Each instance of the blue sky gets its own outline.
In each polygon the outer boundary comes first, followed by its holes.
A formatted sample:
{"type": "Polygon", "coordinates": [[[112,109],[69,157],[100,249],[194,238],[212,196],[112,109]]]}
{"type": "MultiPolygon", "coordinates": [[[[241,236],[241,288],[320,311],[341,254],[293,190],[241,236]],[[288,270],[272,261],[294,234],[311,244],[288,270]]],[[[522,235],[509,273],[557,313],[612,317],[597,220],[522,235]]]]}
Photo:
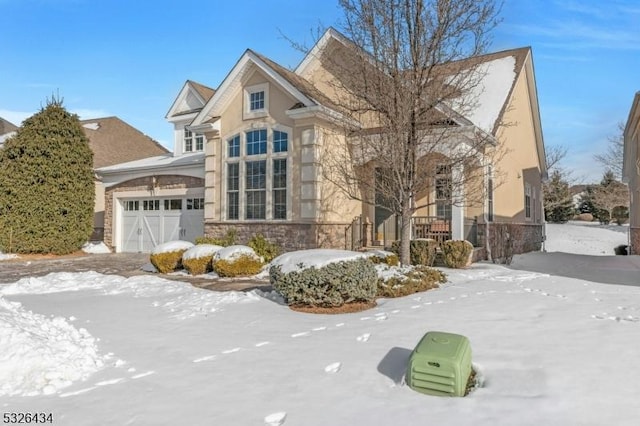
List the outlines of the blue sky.
{"type": "MultiPolygon", "coordinates": [[[[288,67],[295,67],[302,57],[280,33],[300,42],[312,43],[315,30],[321,25],[339,27],[341,13],[336,0],[309,1],[289,0],[237,0],[233,2],[194,0],[141,2],[126,0],[0,0],[0,58],[0,116],[16,124],[39,109],[53,93],[59,93],[68,109],[87,119],[115,115],[169,147],[172,143],[172,128],[163,118],[187,78],[216,88],[247,47],[251,48],[288,67]]],[[[592,156],[606,149],[607,137],[616,134],[618,122],[626,120],[633,96],[640,87],[640,4],[636,0],[506,0],[502,12],[503,21],[493,34],[492,51],[532,45],[544,136],[546,145],[566,145],[570,151],[563,165],[572,171],[576,181],[598,181],[603,171],[592,156]]]]}

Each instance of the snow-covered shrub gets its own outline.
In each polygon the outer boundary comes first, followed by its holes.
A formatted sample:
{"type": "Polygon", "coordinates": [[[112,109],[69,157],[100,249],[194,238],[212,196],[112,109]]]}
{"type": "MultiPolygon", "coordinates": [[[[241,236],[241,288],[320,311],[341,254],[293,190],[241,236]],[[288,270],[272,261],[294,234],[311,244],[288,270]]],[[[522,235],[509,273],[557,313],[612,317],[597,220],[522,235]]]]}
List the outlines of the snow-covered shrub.
{"type": "Polygon", "coordinates": [[[324,307],[338,307],[351,302],[370,302],[374,300],[376,293],[377,275],[373,263],[364,257],[357,257],[353,259],[329,263],[323,266],[301,268],[290,270],[275,259],[269,271],[272,286],[286,301],[290,305],[302,305],[324,307]]]}
{"type": "MultiPolygon", "coordinates": [[[[435,260],[438,244],[436,240],[432,239],[416,239],[410,241],[410,261],[412,265],[419,265],[432,266],[435,260]]],[[[391,250],[399,256],[400,251],[400,241],[395,241],[392,245],[391,250]]]]}
{"type": "Polygon", "coordinates": [[[261,257],[257,255],[253,249],[247,246],[237,245],[233,245],[228,247],[223,248],[215,253],[213,260],[213,269],[219,276],[224,277],[251,276],[256,275],[263,268],[263,262],[261,257]]]}
{"type": "Polygon", "coordinates": [[[369,260],[375,264],[385,264],[389,266],[397,266],[399,263],[399,259],[397,254],[390,252],[382,250],[373,250],[365,252],[365,254],[369,260]]]}
{"type": "Polygon", "coordinates": [[[172,241],[158,245],[152,251],[150,257],[150,261],[157,270],[161,273],[168,273],[173,272],[181,268],[182,264],[182,256],[185,251],[194,246],[191,242],[176,240],[178,241],[172,241]]]}
{"type": "Polygon", "coordinates": [[[450,268],[463,268],[469,266],[471,262],[473,250],[473,246],[469,241],[463,240],[452,240],[450,241],[445,241],[442,245],[442,249],[445,265],[450,268]]]}
{"type": "Polygon", "coordinates": [[[269,241],[261,234],[257,234],[249,241],[247,245],[255,251],[257,255],[263,258],[266,263],[270,262],[282,252],[281,247],[276,244],[269,241]]]}
{"type": "Polygon", "coordinates": [[[436,269],[421,265],[396,268],[390,268],[379,264],[376,268],[378,272],[377,297],[394,298],[438,288],[440,284],[446,282],[446,275],[436,269]]]}
{"type": "Polygon", "coordinates": [[[212,271],[212,265],[213,255],[223,247],[218,245],[204,244],[199,244],[185,251],[182,256],[182,266],[192,275],[200,275],[212,271]]]}
{"type": "Polygon", "coordinates": [[[209,237],[205,236],[196,238],[195,240],[196,244],[205,244],[216,245],[224,247],[232,246],[232,245],[236,244],[236,236],[237,232],[235,228],[230,228],[227,232],[224,237],[220,238],[209,237]]]}

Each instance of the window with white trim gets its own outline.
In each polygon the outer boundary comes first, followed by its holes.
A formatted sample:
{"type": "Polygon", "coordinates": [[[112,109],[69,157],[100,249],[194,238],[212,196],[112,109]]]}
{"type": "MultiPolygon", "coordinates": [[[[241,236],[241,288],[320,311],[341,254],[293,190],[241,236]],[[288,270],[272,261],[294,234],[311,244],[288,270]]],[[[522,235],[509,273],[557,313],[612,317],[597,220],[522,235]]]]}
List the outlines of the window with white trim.
{"type": "Polygon", "coordinates": [[[263,110],[265,107],[265,92],[263,91],[256,91],[258,92],[253,92],[249,94],[250,98],[249,106],[249,110],[252,111],[263,110]]]}
{"type": "Polygon", "coordinates": [[[273,219],[287,219],[287,159],[285,158],[273,160],[273,177],[272,181],[273,195],[273,219]]]}
{"type": "Polygon", "coordinates": [[[230,158],[235,157],[239,157],[240,155],[240,135],[237,135],[227,140],[227,156],[230,158]]]}
{"type": "Polygon", "coordinates": [[[288,161],[288,142],[290,133],[278,126],[278,131],[270,127],[259,129],[246,130],[227,139],[225,174],[224,179],[226,195],[225,220],[286,220],[290,203],[288,189],[289,184],[288,161]]]}
{"type": "Polygon", "coordinates": [[[246,156],[258,155],[267,153],[267,129],[261,129],[259,130],[246,131],[246,156]]]}
{"type": "Polygon", "coordinates": [[[488,169],[487,192],[487,221],[493,222],[494,218],[494,185],[492,173],[492,169],[490,166],[488,169]]]}
{"type": "Polygon", "coordinates": [[[190,130],[185,127],[184,130],[184,152],[198,152],[204,150],[204,135],[199,133],[194,133],[190,130]]]}
{"type": "Polygon", "coordinates": [[[531,186],[529,183],[525,183],[525,218],[527,219],[531,219],[531,201],[532,191],[531,186]]]}
{"type": "Polygon", "coordinates": [[[285,132],[274,130],[273,133],[273,153],[284,152],[288,152],[288,134],[285,132]]]}
{"type": "Polygon", "coordinates": [[[239,174],[240,164],[237,162],[227,164],[227,219],[232,220],[239,220],[239,207],[240,203],[239,194],[240,183],[239,182],[239,174]]]}
{"type": "Polygon", "coordinates": [[[447,164],[436,165],[435,187],[436,209],[436,215],[438,219],[451,220],[452,214],[452,177],[451,166],[447,164]]]}
{"type": "Polygon", "coordinates": [[[243,118],[248,119],[262,117],[268,115],[269,101],[269,83],[263,83],[250,86],[244,87],[244,97],[243,118]]]}
{"type": "Polygon", "coordinates": [[[245,163],[245,174],[246,178],[245,187],[245,218],[249,220],[256,219],[266,219],[266,160],[250,161],[245,163]]]}

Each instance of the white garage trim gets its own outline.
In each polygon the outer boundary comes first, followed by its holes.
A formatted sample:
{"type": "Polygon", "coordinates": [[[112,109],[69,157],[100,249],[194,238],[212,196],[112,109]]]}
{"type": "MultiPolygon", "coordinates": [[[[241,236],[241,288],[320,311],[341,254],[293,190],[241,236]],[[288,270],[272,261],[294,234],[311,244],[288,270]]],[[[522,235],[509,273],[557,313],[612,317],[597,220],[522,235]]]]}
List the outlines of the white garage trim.
{"type": "Polygon", "coordinates": [[[170,240],[181,239],[191,241],[203,234],[204,220],[204,211],[203,206],[196,209],[187,210],[187,199],[204,199],[204,188],[177,188],[175,189],[157,189],[153,191],[125,191],[113,193],[112,205],[113,209],[112,239],[116,252],[133,251],[149,251],[153,246],[170,240]],[[164,201],[170,199],[182,199],[181,210],[164,210],[164,201]],[[124,202],[139,200],[137,211],[125,212],[124,202]],[[159,210],[143,210],[143,204],[144,200],[158,202],[159,210]],[[125,247],[125,243],[136,237],[137,234],[140,238],[137,250],[133,246],[125,247]],[[130,232],[125,232],[127,227],[130,232]],[[136,232],[135,236],[132,232],[136,232]]]}

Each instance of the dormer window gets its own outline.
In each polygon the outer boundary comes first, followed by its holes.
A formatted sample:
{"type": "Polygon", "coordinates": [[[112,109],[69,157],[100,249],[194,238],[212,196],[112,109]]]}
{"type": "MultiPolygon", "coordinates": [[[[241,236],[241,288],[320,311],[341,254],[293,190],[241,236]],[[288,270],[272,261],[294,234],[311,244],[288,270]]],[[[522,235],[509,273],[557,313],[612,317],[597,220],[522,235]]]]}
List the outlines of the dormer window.
{"type": "Polygon", "coordinates": [[[264,108],[265,92],[263,91],[260,91],[256,92],[250,93],[250,111],[254,111],[263,110],[264,108]]]}
{"type": "Polygon", "coordinates": [[[267,116],[269,107],[269,84],[267,83],[255,84],[257,85],[248,86],[244,88],[244,99],[243,118],[248,119],[259,118],[267,116]]]}
{"type": "Polygon", "coordinates": [[[204,134],[194,133],[190,130],[186,128],[184,130],[184,152],[196,152],[204,150],[204,134]]]}

